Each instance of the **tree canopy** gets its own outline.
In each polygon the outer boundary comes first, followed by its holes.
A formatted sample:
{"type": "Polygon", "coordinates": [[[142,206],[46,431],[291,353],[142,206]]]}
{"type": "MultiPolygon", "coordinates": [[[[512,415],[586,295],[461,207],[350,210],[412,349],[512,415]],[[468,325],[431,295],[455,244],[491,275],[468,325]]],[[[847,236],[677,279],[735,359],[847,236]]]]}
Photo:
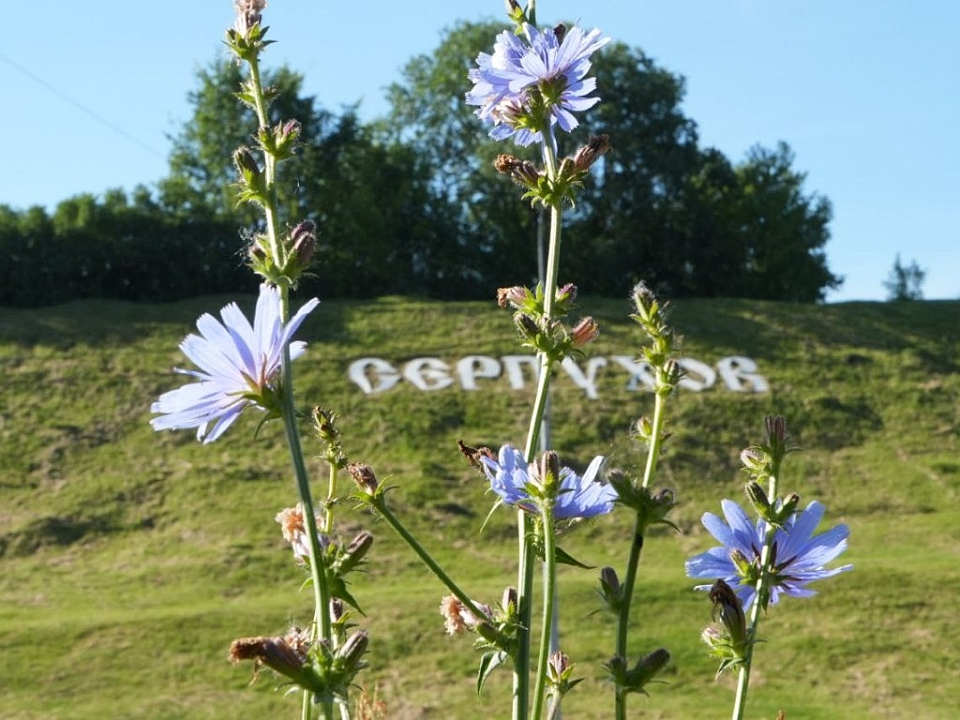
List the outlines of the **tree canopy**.
{"type": "MultiPolygon", "coordinates": [[[[531,150],[491,140],[463,98],[477,53],[490,49],[500,24],[463,22],[448,30],[435,51],[412,58],[387,93],[389,109],[383,117],[365,124],[349,106],[335,115],[303,92],[303,76],[285,66],[268,73],[274,121],[296,119],[302,128],[297,160],[282,165],[281,186],[286,223],[310,219],[317,224],[316,265],[303,290],[329,297],[407,294],[456,299],[491,297],[497,285],[534,283],[537,269],[537,216],[510,181],[494,172],[493,159],[503,151],[532,159],[531,150]]],[[[613,42],[598,53],[594,67],[601,103],[582,116],[582,126],[562,140],[561,154],[571,154],[592,135],[608,134],[614,150],[597,161],[566,222],[562,282],[575,282],[584,293],[623,297],[638,279],[667,296],[732,296],[797,301],[820,301],[843,280],[829,271],[824,248],[829,238],[830,202],[807,189],[788,144],[752,148],[744,159],[734,163],[717,149],[700,147],[696,123],[683,113],[684,81],[637,49],[613,42]]],[[[240,270],[250,233],[257,231],[258,214],[237,205],[232,154],[239,145],[253,146],[254,117],[235,97],[242,80],[239,67],[224,58],[201,69],[189,98],[193,114],[172,138],[169,175],[154,189],[69,198],[50,216],[38,207],[21,213],[0,206],[1,302],[26,305],[92,296],[158,300],[244,288],[240,270]]]]}

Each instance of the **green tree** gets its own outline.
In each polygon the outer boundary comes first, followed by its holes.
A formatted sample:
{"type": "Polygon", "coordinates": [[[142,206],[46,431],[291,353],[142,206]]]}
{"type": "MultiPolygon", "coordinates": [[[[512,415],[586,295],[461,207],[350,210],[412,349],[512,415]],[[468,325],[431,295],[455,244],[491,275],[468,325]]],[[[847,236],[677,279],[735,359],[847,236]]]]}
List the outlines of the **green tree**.
{"type": "Polygon", "coordinates": [[[926,271],[919,266],[915,260],[905,267],[901,262],[900,254],[897,254],[894,265],[888,278],[883,284],[888,293],[887,301],[914,301],[923,299],[922,286],[926,276],[926,271]]]}
{"type": "MultiPolygon", "coordinates": [[[[303,290],[329,296],[367,296],[389,293],[413,294],[430,292],[438,274],[433,263],[435,241],[448,233],[443,220],[432,213],[428,183],[412,150],[400,142],[389,141],[359,121],[353,108],[346,108],[338,117],[320,108],[314,98],[302,94],[303,77],[284,67],[266,73],[266,84],[273,88],[272,123],[296,119],[301,127],[297,160],[282,165],[279,186],[283,218],[292,224],[308,218],[316,223],[318,244],[312,276],[305,278],[303,290]]],[[[246,245],[236,227],[255,232],[259,217],[252,207],[237,207],[232,154],[239,145],[253,146],[251,134],[257,123],[252,111],[240,103],[235,94],[243,78],[235,62],[217,61],[198,73],[198,88],[188,96],[194,113],[175,139],[168,178],[161,183],[161,206],[181,218],[201,218],[218,223],[219,233],[233,245],[219,261],[235,263],[246,245]]]]}
{"type": "Polygon", "coordinates": [[[536,273],[536,214],[518,201],[518,191],[493,170],[493,159],[503,151],[529,157],[529,152],[491,141],[463,98],[468,88],[467,74],[480,51],[489,49],[502,24],[461,22],[448,31],[436,51],[414,57],[402,68],[402,80],[388,87],[389,114],[377,124],[379,133],[387,142],[404,144],[414,149],[418,172],[428,178],[429,188],[427,212],[443,224],[444,231],[426,259],[432,271],[434,295],[454,297],[489,297],[496,283],[528,283],[536,273]]]}
{"type": "MultiPolygon", "coordinates": [[[[681,77],[660,67],[638,49],[612,42],[598,54],[594,67],[602,103],[583,116],[583,124],[573,138],[561,138],[561,153],[569,154],[591,134],[609,134],[614,150],[594,165],[592,177],[571,215],[564,246],[566,280],[575,280],[583,291],[621,297],[639,278],[668,295],[739,296],[808,301],[823,299],[826,290],[842,282],[827,269],[823,248],[829,236],[830,205],[826,199],[803,191],[804,176],[792,169],[793,157],[785,143],[771,151],[757,147],[736,167],[716,149],[699,149],[696,124],[681,111],[685,83],[681,77]]],[[[451,245],[462,268],[455,276],[469,278],[468,288],[487,293],[504,268],[515,269],[512,281],[527,282],[536,263],[535,216],[517,200],[517,189],[493,172],[490,161],[500,152],[523,155],[520,148],[491,141],[462,98],[469,85],[467,75],[479,51],[489,50],[501,24],[462,23],[449,30],[434,53],[417,56],[404,68],[402,81],[389,88],[391,111],[381,127],[412,145],[431,175],[439,215],[446,214],[456,230],[451,245]]]]}

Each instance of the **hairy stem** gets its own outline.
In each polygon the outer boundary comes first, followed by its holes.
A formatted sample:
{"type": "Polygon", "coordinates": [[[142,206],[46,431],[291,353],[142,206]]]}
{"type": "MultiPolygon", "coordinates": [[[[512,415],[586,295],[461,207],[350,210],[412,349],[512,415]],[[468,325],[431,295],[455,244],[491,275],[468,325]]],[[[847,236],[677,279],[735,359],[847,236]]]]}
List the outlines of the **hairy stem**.
{"type": "MultiPolygon", "coordinates": [[[[760,557],[760,574],[756,584],[757,591],[751,611],[747,636],[746,656],[740,668],[732,720],[743,720],[745,712],[754,650],[762,609],[766,607],[769,597],[773,543],[777,530],[775,526],[768,524],[760,557]]],[[[768,498],[777,498],[779,471],[779,460],[775,460],[769,480],[768,489],[768,498]]]]}
{"type": "MultiPolygon", "coordinates": [[[[617,626],[615,655],[627,659],[629,621],[640,558],[644,542],[644,532],[643,519],[638,513],[636,520],[631,548],[621,592],[617,626]]],[[[647,488],[655,473],[660,455],[662,443],[662,433],[666,395],[657,392],[653,419],[651,437],[646,466],[641,486],[647,488]]],[[[626,720],[627,689],[619,685],[615,692],[615,720],[626,720]]]]}
{"type": "Polygon", "coordinates": [[[544,560],[543,567],[543,614],[541,630],[541,638],[537,670],[534,690],[533,711],[534,720],[540,720],[542,715],[550,650],[550,639],[556,595],[556,562],[555,557],[556,549],[555,532],[552,507],[542,511],[544,560]]]}

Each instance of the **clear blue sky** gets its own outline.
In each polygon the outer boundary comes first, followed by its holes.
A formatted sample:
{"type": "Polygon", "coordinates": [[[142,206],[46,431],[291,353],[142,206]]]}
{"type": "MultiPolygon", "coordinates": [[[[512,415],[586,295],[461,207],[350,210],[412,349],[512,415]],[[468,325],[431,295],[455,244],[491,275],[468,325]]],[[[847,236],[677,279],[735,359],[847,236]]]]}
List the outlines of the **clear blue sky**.
{"type": "MultiPolygon", "coordinates": [[[[829,197],[834,208],[827,262],[847,282],[829,300],[880,299],[896,254],[927,269],[926,298],[960,298],[960,41],[960,4],[951,0],[593,0],[539,0],[538,13],[542,24],[570,18],[645,51],[664,67],[687,78],[686,114],[697,122],[702,146],[715,146],[737,162],[754,143],[770,146],[784,139],[796,153],[795,167],[807,174],[806,189],[829,197]]],[[[190,115],[185,94],[195,86],[195,72],[222,52],[221,40],[233,17],[232,0],[104,0],[94,3],[46,0],[10,3],[4,9],[5,38],[0,50],[0,75],[5,99],[0,128],[5,146],[0,183],[0,202],[21,209],[36,204],[50,207],[73,194],[153,183],[165,175],[168,139],[190,115]]],[[[268,62],[285,62],[306,76],[306,90],[332,111],[359,99],[363,118],[372,118],[384,110],[383,91],[408,58],[436,47],[443,29],[460,19],[502,18],[502,0],[366,0],[270,0],[265,19],[277,44],[268,49],[268,62]]]]}

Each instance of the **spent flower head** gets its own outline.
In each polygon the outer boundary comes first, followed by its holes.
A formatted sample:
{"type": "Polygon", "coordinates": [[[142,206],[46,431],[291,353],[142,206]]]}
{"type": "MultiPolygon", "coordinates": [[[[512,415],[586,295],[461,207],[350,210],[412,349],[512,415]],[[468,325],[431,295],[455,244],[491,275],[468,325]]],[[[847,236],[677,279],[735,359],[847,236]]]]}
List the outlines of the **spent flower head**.
{"type": "MultiPolygon", "coordinates": [[[[817,594],[806,586],[813,581],[827,578],[852,569],[852,564],[826,570],[826,565],[846,550],[849,527],[840,524],[818,535],[813,534],[824,515],[825,507],[814,500],[806,509],[787,518],[781,527],[776,528],[772,545],[770,602],[776,605],[781,594],[800,598],[817,594]]],[[[763,520],[752,521],[738,503],[723,499],[722,508],[726,521],[711,513],[704,514],[702,524],[722,545],[690,558],[686,563],[686,572],[689,577],[700,579],[723,579],[740,597],[746,611],[758,596],[756,586],[760,571],[760,558],[769,525],[763,520]]],[[[700,585],[696,590],[710,590],[713,585],[700,585]]]]}
{"type": "Polygon", "coordinates": [[[302,354],[306,346],[303,342],[291,342],[292,337],[305,318],[320,302],[316,298],[309,300],[286,325],[281,320],[280,295],[276,288],[262,284],[252,326],[234,302],[222,308],[220,322],[206,312],[196,322],[200,334],[189,334],[179,347],[200,370],[176,370],[199,380],[162,395],[150,408],[157,416],[150,421],[154,430],[197,428],[197,437],[205,443],[214,442],[233,423],[245,408],[252,405],[276,413],[278,385],[284,347],[289,344],[290,356],[292,360],[302,354]]]}
{"type": "MultiPolygon", "coordinates": [[[[297,563],[304,564],[310,560],[310,546],[302,503],[298,503],[294,508],[286,508],[275,516],[275,521],[281,525],[281,529],[284,540],[290,543],[297,563]]],[[[319,546],[322,551],[326,550],[330,542],[326,535],[318,533],[319,546]]],[[[319,515],[314,515],[318,524],[323,521],[319,515]]]]}
{"type": "Polygon", "coordinates": [[[527,463],[522,452],[509,445],[504,445],[499,451],[497,459],[481,457],[485,473],[491,484],[491,489],[507,504],[514,505],[528,512],[537,513],[543,503],[548,503],[556,520],[591,517],[610,512],[617,497],[616,492],[609,484],[599,481],[597,477],[603,461],[602,455],[594,458],[582,477],[568,467],[561,467],[556,478],[547,478],[537,463],[527,463]],[[550,488],[544,487],[545,480],[550,488]]]}
{"type": "Polygon", "coordinates": [[[493,125],[490,136],[498,140],[514,137],[515,144],[523,146],[542,141],[546,132],[552,138],[554,125],[558,125],[564,132],[570,132],[580,124],[573,113],[589,109],[600,100],[590,94],[596,89],[596,79],[586,77],[591,67],[590,55],[610,41],[597,28],[587,33],[577,25],[567,31],[560,29],[538,30],[530,24],[523,24],[526,40],[509,31],[504,31],[498,35],[492,54],[480,53],[468,77],[475,85],[466,95],[467,104],[479,106],[476,114],[480,119],[493,125]]]}

